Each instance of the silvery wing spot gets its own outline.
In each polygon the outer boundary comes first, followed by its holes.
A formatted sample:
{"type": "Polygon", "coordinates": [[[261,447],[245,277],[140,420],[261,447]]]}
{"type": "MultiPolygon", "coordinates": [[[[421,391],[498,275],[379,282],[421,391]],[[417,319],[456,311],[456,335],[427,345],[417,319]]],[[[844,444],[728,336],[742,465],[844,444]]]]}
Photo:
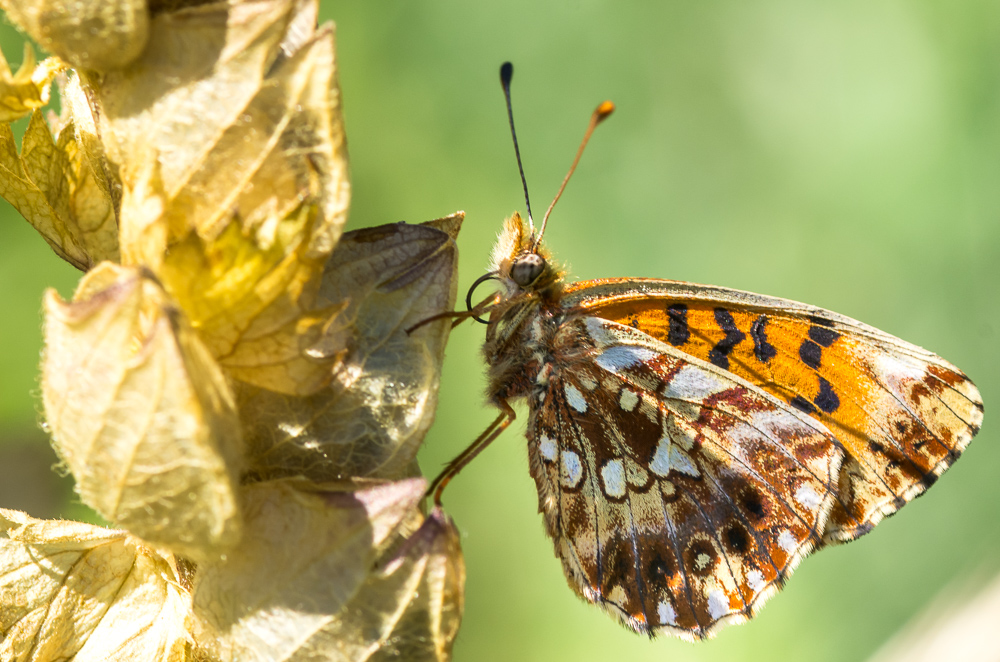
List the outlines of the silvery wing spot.
{"type": "Polygon", "coordinates": [[[593,317],[569,317],[555,331],[541,379],[530,401],[532,408],[528,428],[530,467],[539,491],[540,508],[571,586],[587,600],[599,604],[639,633],[664,632],[690,639],[708,638],[720,625],[747,620],[784,581],[801,558],[821,542],[824,525],[833,504],[843,449],[822,425],[751,384],[707,362],[696,359],[627,326],[593,317]]]}

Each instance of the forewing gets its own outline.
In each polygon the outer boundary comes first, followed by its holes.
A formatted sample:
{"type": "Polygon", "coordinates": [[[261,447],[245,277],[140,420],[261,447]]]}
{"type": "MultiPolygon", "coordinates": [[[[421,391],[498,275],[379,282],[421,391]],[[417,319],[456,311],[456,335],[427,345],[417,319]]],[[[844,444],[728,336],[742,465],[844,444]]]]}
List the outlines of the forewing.
{"type": "Polygon", "coordinates": [[[839,499],[825,531],[826,543],[854,540],[928,488],[958,457],[978,431],[983,417],[982,399],[975,385],[956,367],[932,353],[845,316],[795,302],[722,288],[672,281],[638,279],[626,281],[590,281],[571,285],[563,304],[582,313],[630,325],[694,357],[700,358],[743,378],[825,424],[848,452],[840,478],[839,499]]]}
{"type": "Polygon", "coordinates": [[[823,426],[742,379],[625,326],[592,317],[572,319],[560,327],[532,398],[528,431],[530,464],[548,529],[572,587],[586,599],[601,605],[638,632],[668,632],[690,640],[710,636],[720,624],[748,619],[781,584],[801,558],[820,542],[835,490],[843,450],[823,426]]]}

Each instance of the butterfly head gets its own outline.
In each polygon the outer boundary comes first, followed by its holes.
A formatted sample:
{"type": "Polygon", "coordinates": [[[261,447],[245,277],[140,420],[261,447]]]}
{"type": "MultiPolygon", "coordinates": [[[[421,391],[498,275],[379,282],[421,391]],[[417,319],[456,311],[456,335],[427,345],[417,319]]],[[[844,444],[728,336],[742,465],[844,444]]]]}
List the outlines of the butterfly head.
{"type": "Polygon", "coordinates": [[[549,253],[526,228],[521,216],[516,212],[506,220],[493,251],[491,271],[503,285],[508,297],[525,292],[538,292],[543,295],[554,294],[553,287],[562,280],[563,272],[553,261],[549,253]]]}

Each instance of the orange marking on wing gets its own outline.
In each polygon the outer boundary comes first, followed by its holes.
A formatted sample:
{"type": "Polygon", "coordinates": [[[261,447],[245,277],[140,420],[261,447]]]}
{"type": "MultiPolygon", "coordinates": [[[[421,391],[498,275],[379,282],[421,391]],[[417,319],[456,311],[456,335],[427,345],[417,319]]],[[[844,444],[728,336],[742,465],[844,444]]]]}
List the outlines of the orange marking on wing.
{"type": "MultiPolygon", "coordinates": [[[[769,320],[765,328],[767,341],[778,353],[765,363],[756,358],[752,328],[761,313],[725,308],[744,337],[727,354],[729,371],[757,385],[785,402],[790,402],[797,394],[812,403],[819,397],[820,385],[817,375],[825,377],[831,384],[840,401],[836,410],[829,415],[818,410],[811,415],[827,424],[852,455],[858,456],[868,453],[867,440],[871,433],[864,407],[873,405],[868,393],[878,385],[851,361],[859,349],[848,338],[841,336],[828,347],[822,348],[822,362],[818,372],[805,365],[799,355],[801,345],[807,339],[811,324],[806,320],[769,320]]],[[[600,317],[633,326],[665,343],[670,336],[670,318],[667,312],[670,301],[644,300],[616,302],[606,306],[595,306],[592,312],[600,317]]],[[[689,332],[688,340],[677,346],[681,351],[710,362],[711,351],[727,336],[716,320],[715,306],[686,303],[687,307],[686,321],[689,332]]]]}

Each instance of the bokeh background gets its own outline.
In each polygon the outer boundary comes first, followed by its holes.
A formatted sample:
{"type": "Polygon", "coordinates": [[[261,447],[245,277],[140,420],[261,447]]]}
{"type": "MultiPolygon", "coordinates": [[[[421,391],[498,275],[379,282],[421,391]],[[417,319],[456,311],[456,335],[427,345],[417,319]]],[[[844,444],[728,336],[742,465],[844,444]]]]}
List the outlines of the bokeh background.
{"type": "MultiPolygon", "coordinates": [[[[323,17],[335,21],[354,188],[350,227],[432,219],[463,208],[460,294],[483,271],[501,219],[524,206],[496,70],[506,58],[515,63],[514,106],[535,213],[545,209],[569,165],[592,108],[607,97],[619,110],[598,132],[550,222],[546,240],[577,278],[633,276],[672,278],[728,286],[809,302],[851,316],[930,349],[963,368],[980,386],[987,408],[986,425],[964,456],[929,492],[859,541],[811,557],[752,623],[724,630],[712,641],[697,644],[637,637],[569,591],[541,524],[520,421],[450,485],[445,504],[462,531],[468,574],[465,621],[455,648],[455,660],[865,660],[947,587],[973,585],[1000,570],[1000,450],[993,420],[1000,377],[1000,5],[994,0],[846,0],[836,3],[805,0],[627,2],[620,0],[470,2],[466,0],[323,2],[323,17]]],[[[49,470],[55,460],[38,425],[37,371],[42,291],[52,286],[68,297],[78,278],[6,203],[0,206],[0,506],[28,509],[36,517],[83,517],[67,483],[49,470]]],[[[420,457],[431,476],[496,416],[483,402],[482,326],[466,323],[452,334],[443,379],[440,410],[420,457]]],[[[21,62],[20,36],[4,22],[0,45],[14,64],[21,62]]]]}

